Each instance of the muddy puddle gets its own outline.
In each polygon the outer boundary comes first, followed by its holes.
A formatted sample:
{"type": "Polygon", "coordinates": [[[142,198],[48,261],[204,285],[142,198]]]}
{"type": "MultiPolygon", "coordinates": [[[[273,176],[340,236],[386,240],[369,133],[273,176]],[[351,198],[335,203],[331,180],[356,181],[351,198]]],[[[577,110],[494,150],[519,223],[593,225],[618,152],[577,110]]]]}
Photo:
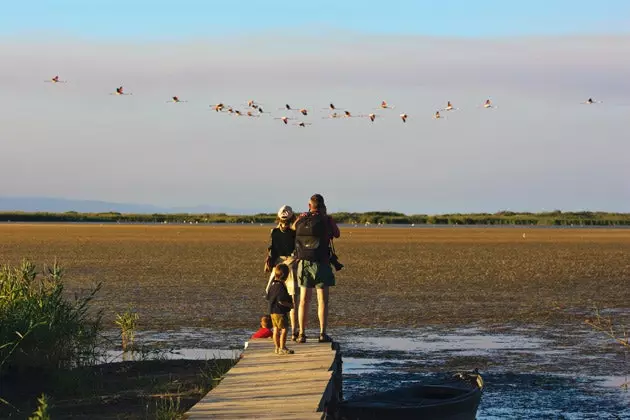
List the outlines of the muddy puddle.
{"type": "MultiPolygon", "coordinates": [[[[428,328],[399,330],[369,329],[336,329],[334,337],[339,339],[343,353],[344,398],[349,398],[374,391],[389,390],[405,384],[446,379],[456,371],[478,369],[485,379],[485,388],[477,419],[531,418],[542,419],[630,419],[630,393],[621,386],[630,380],[630,356],[622,347],[596,332],[570,324],[565,326],[517,326],[450,328],[428,328]]],[[[177,331],[138,333],[137,341],[148,347],[162,349],[159,357],[201,359],[237,356],[252,332],[247,330],[182,329],[177,331]]],[[[111,351],[110,356],[120,355],[121,351],[111,351]]],[[[115,333],[109,338],[115,342],[115,333]]],[[[299,345],[292,346],[299,352],[299,345]]]]}

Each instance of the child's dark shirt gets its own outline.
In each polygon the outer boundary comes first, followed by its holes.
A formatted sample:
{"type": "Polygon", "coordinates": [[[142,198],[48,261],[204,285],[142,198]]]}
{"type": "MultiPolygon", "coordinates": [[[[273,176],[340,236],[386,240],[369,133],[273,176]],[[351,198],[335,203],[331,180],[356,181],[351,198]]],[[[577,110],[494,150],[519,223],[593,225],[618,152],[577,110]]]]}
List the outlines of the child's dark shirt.
{"type": "Polygon", "coordinates": [[[292,299],[288,293],[286,286],[284,282],[273,280],[268,290],[266,297],[269,303],[269,314],[287,314],[291,309],[290,307],[278,304],[281,302],[291,303],[292,299]]]}

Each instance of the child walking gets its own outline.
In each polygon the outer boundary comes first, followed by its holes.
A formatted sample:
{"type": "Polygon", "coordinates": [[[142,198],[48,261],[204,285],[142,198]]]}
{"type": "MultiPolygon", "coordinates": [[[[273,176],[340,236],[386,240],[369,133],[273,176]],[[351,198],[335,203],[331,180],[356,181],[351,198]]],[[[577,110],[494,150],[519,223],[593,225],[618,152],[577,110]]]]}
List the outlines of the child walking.
{"type": "Polygon", "coordinates": [[[299,307],[300,293],[300,288],[297,284],[297,277],[295,273],[297,262],[292,255],[295,249],[295,231],[290,227],[296,218],[291,207],[287,205],[283,205],[279,210],[277,214],[277,227],[271,230],[270,241],[268,248],[268,254],[265,266],[265,272],[271,272],[266,289],[267,292],[274,278],[273,267],[281,263],[287,265],[289,269],[289,274],[285,284],[293,305],[293,309],[289,312],[289,316],[292,334],[292,340],[296,341],[299,334],[299,330],[297,308],[299,307]]]}
{"type": "Polygon", "coordinates": [[[287,278],[289,274],[289,268],[283,264],[277,264],[274,269],[274,278],[268,290],[266,298],[269,302],[269,311],[271,315],[273,330],[273,339],[275,346],[275,354],[293,354],[294,351],[286,347],[287,331],[288,318],[287,313],[292,309],[293,305],[285,284],[287,278]]]}

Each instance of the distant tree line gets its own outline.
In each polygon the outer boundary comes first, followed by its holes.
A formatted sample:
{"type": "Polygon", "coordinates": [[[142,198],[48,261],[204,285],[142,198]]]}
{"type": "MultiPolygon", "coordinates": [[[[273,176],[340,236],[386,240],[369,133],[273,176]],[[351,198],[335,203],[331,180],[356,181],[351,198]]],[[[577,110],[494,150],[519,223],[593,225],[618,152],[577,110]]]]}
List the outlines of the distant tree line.
{"type": "MultiPolygon", "coordinates": [[[[535,213],[503,211],[495,213],[451,214],[431,215],[421,214],[411,215],[395,212],[334,213],[333,216],[338,223],[355,224],[378,224],[455,225],[532,225],[555,226],[607,226],[630,225],[630,213],[616,213],[583,211],[579,212],[564,212],[558,210],[550,212],[535,213]]],[[[98,213],[80,213],[72,211],[63,213],[37,212],[0,212],[0,222],[82,222],[105,223],[224,223],[229,224],[274,223],[276,214],[262,213],[251,215],[231,215],[223,213],[201,214],[126,214],[114,212],[98,213]]]]}

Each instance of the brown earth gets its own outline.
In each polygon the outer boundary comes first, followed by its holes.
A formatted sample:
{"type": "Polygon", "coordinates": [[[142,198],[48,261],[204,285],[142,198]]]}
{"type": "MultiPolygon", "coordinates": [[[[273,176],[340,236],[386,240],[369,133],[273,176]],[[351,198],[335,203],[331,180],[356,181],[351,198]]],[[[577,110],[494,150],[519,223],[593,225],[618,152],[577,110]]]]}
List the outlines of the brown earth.
{"type": "MultiPolygon", "coordinates": [[[[473,322],[483,324],[559,321],[576,310],[587,310],[596,305],[603,308],[626,307],[630,296],[630,229],[472,228],[420,228],[342,227],[342,238],[335,243],[344,269],[337,273],[337,285],[331,293],[331,326],[364,327],[374,325],[399,328],[427,325],[461,325],[473,322]]],[[[104,284],[95,306],[104,309],[106,327],[116,314],[132,304],[141,315],[140,329],[166,329],[182,327],[253,328],[266,306],[262,295],[267,276],[262,272],[270,226],[38,224],[0,224],[0,261],[16,264],[25,256],[41,266],[57,259],[66,269],[65,277],[69,293],[84,292],[97,282],[104,284]]]]}
{"type": "Polygon", "coordinates": [[[218,384],[221,377],[235,362],[231,360],[149,360],[141,361],[112,363],[66,371],[58,371],[53,375],[30,374],[32,380],[12,380],[5,378],[6,386],[0,386],[0,395],[15,407],[0,404],[0,419],[25,419],[36,409],[37,398],[42,394],[46,395],[51,417],[55,419],[97,419],[102,420],[117,419],[182,418],[175,415],[186,411],[195,404],[211,389],[218,384]]]}

